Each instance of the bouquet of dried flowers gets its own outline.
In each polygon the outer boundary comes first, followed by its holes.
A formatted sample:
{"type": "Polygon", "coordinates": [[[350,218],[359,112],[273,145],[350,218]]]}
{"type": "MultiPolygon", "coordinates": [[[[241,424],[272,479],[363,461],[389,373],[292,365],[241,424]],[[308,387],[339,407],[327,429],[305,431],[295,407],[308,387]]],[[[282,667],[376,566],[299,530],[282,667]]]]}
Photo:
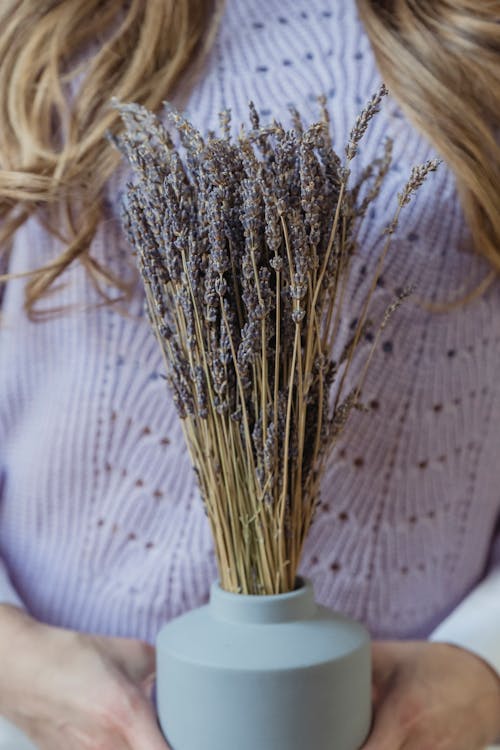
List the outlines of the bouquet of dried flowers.
{"type": "Polygon", "coordinates": [[[220,584],[227,591],[248,594],[274,594],[293,590],[303,545],[317,507],[324,464],[352,409],[365,409],[360,399],[365,374],[382,329],[410,290],[403,290],[384,313],[357,386],[344,393],[353,355],[368,323],[368,305],[403,207],[437,164],[434,160],[415,168],[400,195],[394,219],[388,227],[372,283],[359,315],[357,326],[338,361],[332,359],[332,346],[339,329],[351,258],[356,251],[360,223],[378,194],[391,163],[392,142],[388,139],[382,156],[366,167],[352,186],[350,165],[370,122],[387,92],[383,86],[365,107],[353,127],[343,161],[333,148],[325,99],[320,97],[321,120],[305,127],[298,112],[292,108],[293,128],[287,131],[278,121],[262,126],[253,103],[249,105],[251,127],[231,139],[229,111],[220,113],[221,134],[210,132],[205,138],[171,105],[164,103],[168,130],[153,113],[136,104],[112,103],[119,110],[126,129],[121,136],[108,136],[128,160],[137,179],[129,184],[122,218],[144,282],[149,319],[164,355],[168,384],[176,404],[214,538],[220,584]]]}

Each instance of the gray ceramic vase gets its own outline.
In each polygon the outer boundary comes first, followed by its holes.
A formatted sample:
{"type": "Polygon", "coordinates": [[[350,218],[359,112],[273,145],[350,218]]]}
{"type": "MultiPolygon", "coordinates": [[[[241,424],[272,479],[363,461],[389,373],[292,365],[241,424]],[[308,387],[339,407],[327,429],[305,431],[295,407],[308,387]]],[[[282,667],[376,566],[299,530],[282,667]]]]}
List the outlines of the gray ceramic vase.
{"type": "Polygon", "coordinates": [[[371,666],[369,634],[362,625],[315,603],[313,588],[310,579],[298,578],[294,592],[270,596],[232,594],[222,590],[217,582],[212,585],[209,604],[174,619],[160,630],[157,642],[157,706],[161,728],[172,750],[359,750],[369,731],[371,720],[371,666]]]}

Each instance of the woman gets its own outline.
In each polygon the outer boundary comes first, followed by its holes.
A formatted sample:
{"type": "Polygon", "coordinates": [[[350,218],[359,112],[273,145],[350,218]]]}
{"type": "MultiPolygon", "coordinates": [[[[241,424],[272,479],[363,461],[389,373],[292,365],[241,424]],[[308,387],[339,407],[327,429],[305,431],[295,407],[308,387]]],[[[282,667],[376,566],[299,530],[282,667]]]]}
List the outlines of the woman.
{"type": "Polygon", "coordinates": [[[498,119],[500,109],[498,4],[479,7],[471,0],[364,0],[329,3],[318,0],[229,0],[225,9],[199,0],[90,0],[4,1],[0,12],[0,104],[2,108],[0,193],[2,261],[11,277],[4,289],[0,343],[0,517],[0,712],[44,750],[166,750],[149,699],[154,676],[154,636],[164,621],[204,602],[216,573],[210,536],[175,414],[164,393],[160,353],[142,314],[143,298],[118,221],[118,192],[124,176],[103,133],[119,125],[108,98],[139,101],[155,111],[166,97],[186,106],[190,118],[203,130],[216,127],[218,111],[231,106],[235,127],[246,118],[247,99],[254,99],[261,116],[286,120],[290,102],[311,119],[316,116],[316,95],[325,92],[334,117],[336,146],[339,151],[360,108],[384,78],[392,94],[366,138],[363,159],[371,161],[388,132],[395,140],[395,164],[363,236],[349,295],[353,318],[374,264],[373,249],[410,167],[438,151],[447,163],[427,184],[402,223],[398,240],[374,299],[382,310],[398,286],[416,282],[423,304],[405,306],[376,355],[364,394],[373,414],[354,415],[327,476],[323,506],[308,539],[301,571],[313,579],[318,600],[366,622],[373,634],[375,724],[363,750],[478,750],[500,737],[500,588],[496,526],[500,510],[498,446],[500,442],[500,225],[498,119]]]}

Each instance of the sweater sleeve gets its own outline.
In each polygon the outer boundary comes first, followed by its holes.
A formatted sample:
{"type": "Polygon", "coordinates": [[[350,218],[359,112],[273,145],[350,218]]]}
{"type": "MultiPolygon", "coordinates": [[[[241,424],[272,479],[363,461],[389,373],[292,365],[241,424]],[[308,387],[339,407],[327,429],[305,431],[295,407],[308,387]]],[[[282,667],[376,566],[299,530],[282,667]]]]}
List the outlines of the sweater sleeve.
{"type": "MultiPolygon", "coordinates": [[[[25,608],[12,583],[6,566],[2,558],[0,549],[0,604],[11,604],[20,607],[25,608]]],[[[8,251],[0,254],[0,274],[4,274],[8,272],[8,262],[9,254],[8,251]]],[[[2,304],[5,288],[5,284],[0,284],[0,326],[2,323],[2,304]]],[[[2,500],[3,487],[5,476],[0,463],[0,504],[2,500]]]]}
{"type": "Polygon", "coordinates": [[[431,641],[445,642],[465,648],[479,656],[486,662],[500,675],[500,565],[498,565],[490,573],[432,633],[429,637],[431,641]]]}
{"type": "MultiPolygon", "coordinates": [[[[7,567],[2,557],[1,550],[0,551],[0,604],[9,604],[24,608],[23,604],[11,581],[7,567]]],[[[5,474],[0,465],[0,503],[1,505],[5,475],[5,474]]]]}
{"type": "MultiPolygon", "coordinates": [[[[11,604],[25,609],[23,604],[11,581],[7,567],[2,557],[2,553],[0,548],[0,604],[11,604]]],[[[5,477],[5,473],[0,464],[0,504],[1,506],[5,477]]]]}
{"type": "Polygon", "coordinates": [[[0,557],[0,604],[8,604],[20,607],[20,608],[25,609],[25,608],[19,596],[15,590],[10,579],[7,569],[2,559],[0,557]]]}

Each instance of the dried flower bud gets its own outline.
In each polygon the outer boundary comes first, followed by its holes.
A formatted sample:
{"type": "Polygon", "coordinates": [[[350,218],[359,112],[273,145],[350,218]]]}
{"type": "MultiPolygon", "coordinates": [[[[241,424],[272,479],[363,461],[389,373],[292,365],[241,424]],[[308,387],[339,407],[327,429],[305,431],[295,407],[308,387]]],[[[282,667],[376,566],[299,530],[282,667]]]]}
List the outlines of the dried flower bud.
{"type": "Polygon", "coordinates": [[[271,258],[269,262],[271,267],[272,267],[275,272],[279,272],[282,271],[283,267],[283,259],[279,256],[273,256],[275,257],[271,258]]]}
{"type": "Polygon", "coordinates": [[[216,293],[220,296],[224,296],[227,294],[228,290],[228,286],[226,281],[224,277],[222,276],[221,276],[215,280],[215,289],[216,293]]]}
{"type": "Polygon", "coordinates": [[[400,206],[407,205],[410,201],[412,196],[422,185],[430,173],[436,170],[441,162],[439,159],[434,159],[428,161],[421,165],[413,167],[411,175],[409,180],[403,191],[398,195],[400,206]]]}

